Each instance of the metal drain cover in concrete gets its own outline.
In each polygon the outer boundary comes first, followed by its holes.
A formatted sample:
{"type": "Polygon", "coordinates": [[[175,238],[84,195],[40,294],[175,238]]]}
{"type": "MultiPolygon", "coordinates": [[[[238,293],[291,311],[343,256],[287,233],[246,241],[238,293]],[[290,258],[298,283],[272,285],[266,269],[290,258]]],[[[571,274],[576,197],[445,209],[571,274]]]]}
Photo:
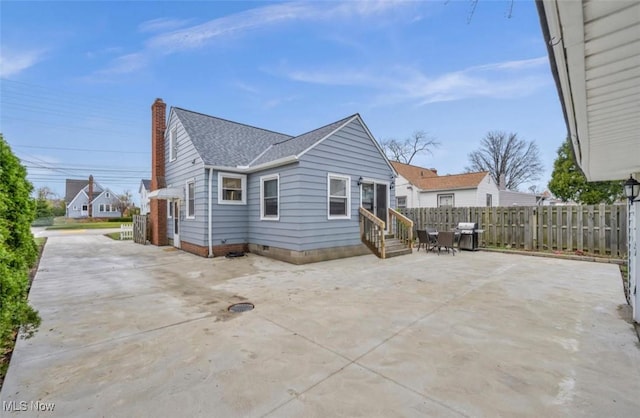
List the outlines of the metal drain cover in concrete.
{"type": "Polygon", "coordinates": [[[243,303],[239,303],[229,306],[228,311],[236,313],[245,312],[254,309],[254,305],[252,303],[244,302],[243,303]]]}

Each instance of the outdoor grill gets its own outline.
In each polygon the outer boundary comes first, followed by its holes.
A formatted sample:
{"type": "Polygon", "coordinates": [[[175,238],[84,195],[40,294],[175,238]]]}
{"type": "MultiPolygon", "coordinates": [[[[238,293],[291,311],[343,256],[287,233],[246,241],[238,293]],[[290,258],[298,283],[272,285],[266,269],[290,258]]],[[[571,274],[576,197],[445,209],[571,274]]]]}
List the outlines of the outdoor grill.
{"type": "Polygon", "coordinates": [[[479,242],[478,235],[484,231],[479,229],[478,228],[478,224],[473,222],[460,222],[457,227],[457,231],[460,234],[458,246],[460,250],[461,249],[475,251],[479,248],[479,242]]]}

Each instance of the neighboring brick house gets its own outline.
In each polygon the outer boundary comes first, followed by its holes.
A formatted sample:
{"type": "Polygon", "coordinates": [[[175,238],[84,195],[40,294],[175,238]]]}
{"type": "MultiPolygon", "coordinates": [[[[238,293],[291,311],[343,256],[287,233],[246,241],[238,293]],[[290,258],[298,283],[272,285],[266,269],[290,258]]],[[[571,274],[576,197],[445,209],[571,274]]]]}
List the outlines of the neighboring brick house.
{"type": "Polygon", "coordinates": [[[477,172],[442,176],[437,174],[436,170],[398,162],[391,162],[398,174],[395,188],[396,202],[397,208],[438,207],[446,206],[463,207],[499,206],[499,189],[488,172],[477,172]]]}
{"type": "Polygon", "coordinates": [[[175,107],[171,108],[167,120],[165,103],[158,98],[152,106],[152,171],[150,199],[151,242],[156,245],[171,245],[202,256],[226,255],[230,251],[249,251],[298,264],[371,253],[362,242],[359,221],[361,207],[373,213],[385,223],[389,207],[394,207],[393,182],[396,173],[358,113],[298,136],[291,136],[175,107]]]}
{"type": "Polygon", "coordinates": [[[103,218],[120,217],[119,204],[120,200],[110,189],[102,186],[90,176],[88,180],[66,179],[65,195],[66,213],[66,218],[103,218]]]}

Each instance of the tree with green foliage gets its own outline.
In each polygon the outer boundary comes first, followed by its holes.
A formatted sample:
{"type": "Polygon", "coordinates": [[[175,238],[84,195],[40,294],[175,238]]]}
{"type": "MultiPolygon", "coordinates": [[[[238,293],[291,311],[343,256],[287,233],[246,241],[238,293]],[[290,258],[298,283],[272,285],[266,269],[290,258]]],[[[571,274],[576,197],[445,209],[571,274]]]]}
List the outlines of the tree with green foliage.
{"type": "Polygon", "coordinates": [[[37,248],[30,230],[30,226],[35,216],[35,206],[30,196],[33,187],[26,179],[27,173],[0,133],[0,348],[4,348],[12,343],[13,332],[21,326],[28,334],[33,332],[39,326],[40,320],[36,311],[27,302],[29,285],[28,270],[35,263],[37,255],[37,248]]]}
{"type": "Polygon", "coordinates": [[[590,205],[603,203],[610,204],[616,201],[622,196],[623,188],[622,181],[610,181],[588,182],[586,178],[576,163],[569,139],[568,137],[558,149],[558,155],[554,163],[554,169],[548,186],[550,191],[558,198],[564,201],[574,201],[578,203],[590,205]]]}

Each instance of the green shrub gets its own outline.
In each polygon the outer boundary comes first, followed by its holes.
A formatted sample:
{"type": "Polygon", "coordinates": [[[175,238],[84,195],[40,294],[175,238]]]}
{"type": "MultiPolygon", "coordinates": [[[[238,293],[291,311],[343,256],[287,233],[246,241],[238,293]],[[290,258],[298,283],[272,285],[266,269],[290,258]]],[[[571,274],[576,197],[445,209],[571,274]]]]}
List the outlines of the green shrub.
{"type": "Polygon", "coordinates": [[[119,217],[117,218],[108,218],[107,221],[108,222],[125,223],[129,223],[133,222],[133,218],[131,217],[119,217]]]}
{"type": "Polygon", "coordinates": [[[33,332],[39,324],[40,320],[37,313],[27,302],[29,284],[28,271],[37,259],[37,248],[29,227],[35,218],[35,202],[30,197],[32,186],[26,179],[27,173],[0,133],[0,348],[6,347],[12,343],[13,332],[21,326],[29,333],[33,332]]]}

